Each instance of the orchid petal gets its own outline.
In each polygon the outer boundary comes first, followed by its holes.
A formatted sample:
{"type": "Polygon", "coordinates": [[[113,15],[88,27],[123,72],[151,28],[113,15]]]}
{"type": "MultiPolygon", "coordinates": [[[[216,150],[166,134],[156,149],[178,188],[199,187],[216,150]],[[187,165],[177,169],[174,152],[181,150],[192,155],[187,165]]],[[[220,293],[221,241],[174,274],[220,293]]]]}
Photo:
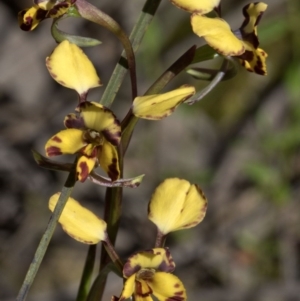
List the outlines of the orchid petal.
{"type": "Polygon", "coordinates": [[[77,91],[79,95],[86,95],[89,89],[100,86],[101,84],[100,80],[93,65],[89,59],[84,53],[77,45],[73,44],[66,40],[57,46],[53,52],[50,56],[46,58],[46,65],[50,74],[56,82],[68,88],[73,89],[77,91]]]}
{"type": "Polygon", "coordinates": [[[139,252],[129,257],[123,268],[123,274],[125,278],[127,278],[139,271],[141,269],[145,268],[149,269],[153,268],[153,269],[162,271],[167,272],[172,272],[175,268],[175,264],[171,255],[168,249],[160,248],[155,248],[150,250],[139,252]]]}
{"type": "MultiPolygon", "coordinates": [[[[240,29],[242,33],[243,37],[243,40],[249,41],[249,35],[255,35],[257,39],[257,26],[264,12],[267,8],[268,5],[262,2],[258,2],[256,3],[251,3],[247,5],[243,8],[243,12],[245,19],[240,29]]],[[[257,48],[258,44],[253,44],[254,47],[257,48]]]]}
{"type": "Polygon", "coordinates": [[[96,158],[94,157],[80,156],[79,160],[78,160],[76,168],[78,179],[79,181],[83,182],[86,180],[90,173],[93,169],[96,163],[96,158]]]}
{"type": "MultiPolygon", "coordinates": [[[[75,199],[69,198],[64,208],[61,216],[59,220],[65,232],[69,235],[76,240],[86,244],[95,244],[106,239],[106,223],[89,210],[80,205],[75,199]]],[[[60,195],[60,193],[56,193],[50,198],[49,203],[49,209],[53,212],[60,195]]]]}
{"type": "Polygon", "coordinates": [[[83,119],[85,125],[87,129],[92,129],[103,134],[106,139],[115,146],[119,145],[121,137],[121,128],[120,123],[111,110],[95,102],[84,102],[79,106],[80,114],[83,119]]]}
{"type": "Polygon", "coordinates": [[[186,291],[183,284],[178,277],[175,276],[175,275],[163,272],[156,272],[151,281],[147,281],[147,282],[153,291],[153,295],[160,301],[185,301],[187,298],[186,291]]]}
{"type": "Polygon", "coordinates": [[[179,8],[187,11],[192,13],[196,12],[200,14],[204,14],[208,13],[218,6],[221,0],[175,0],[171,0],[172,3],[179,8]]]}
{"type": "Polygon", "coordinates": [[[67,129],[61,131],[52,137],[48,140],[45,146],[46,153],[48,157],[64,154],[73,154],[77,152],[87,144],[83,139],[83,131],[82,131],[78,129],[67,129]]]}
{"type": "Polygon", "coordinates": [[[193,227],[202,221],[205,215],[207,206],[207,201],[201,190],[197,185],[191,184],[188,181],[176,178],[170,178],[161,183],[156,189],[149,204],[149,210],[148,217],[158,228],[164,235],[170,232],[193,227]]]}
{"type": "Polygon", "coordinates": [[[66,2],[61,2],[56,4],[50,9],[48,10],[47,17],[53,18],[57,18],[61,16],[66,13],[71,5],[68,1],[64,1],[66,2]]]}
{"type": "Polygon", "coordinates": [[[147,281],[141,280],[136,280],[135,285],[134,299],[137,301],[153,301],[151,295],[153,292],[147,281]]]}
{"type": "Polygon", "coordinates": [[[128,278],[125,282],[124,285],[123,290],[119,299],[119,301],[127,299],[131,296],[133,295],[135,287],[135,274],[134,274],[128,278]]]}
{"type": "Polygon", "coordinates": [[[203,16],[199,14],[193,14],[191,18],[191,22],[194,33],[200,37],[203,37],[208,44],[218,52],[226,56],[237,56],[242,54],[245,50],[243,42],[236,37],[232,32],[227,22],[222,19],[218,18],[210,18],[203,16]]]}
{"type": "Polygon", "coordinates": [[[105,170],[108,175],[111,179],[113,181],[114,181],[120,178],[120,174],[119,161],[118,153],[116,147],[109,142],[105,140],[102,146],[98,146],[99,151],[98,153],[98,157],[99,163],[103,170],[105,170]]]}
{"type": "Polygon", "coordinates": [[[26,9],[23,10],[18,13],[18,19],[20,28],[25,31],[31,31],[35,29],[42,20],[46,18],[47,11],[44,10],[39,8],[38,6],[34,5],[33,7],[26,9]]]}
{"type": "Polygon", "coordinates": [[[253,47],[251,51],[246,50],[245,53],[238,57],[239,58],[241,63],[248,71],[258,73],[256,74],[265,75],[267,74],[267,70],[266,63],[267,53],[263,50],[259,48],[255,49],[253,47]]]}
{"type": "Polygon", "coordinates": [[[148,95],[134,98],[134,100],[132,109],[135,116],[141,118],[153,120],[159,120],[171,115],[178,105],[184,101],[195,93],[195,88],[191,86],[184,86],[169,92],[163,94],[153,95],[148,95]]]}
{"type": "Polygon", "coordinates": [[[42,0],[36,1],[38,0],[34,0],[34,3],[39,7],[44,10],[48,10],[52,9],[55,5],[55,1],[47,0],[46,1],[42,0]]]}
{"type": "Polygon", "coordinates": [[[77,116],[76,114],[72,113],[71,113],[67,115],[64,120],[64,124],[66,128],[84,129],[85,129],[85,125],[82,118],[77,116]]]}

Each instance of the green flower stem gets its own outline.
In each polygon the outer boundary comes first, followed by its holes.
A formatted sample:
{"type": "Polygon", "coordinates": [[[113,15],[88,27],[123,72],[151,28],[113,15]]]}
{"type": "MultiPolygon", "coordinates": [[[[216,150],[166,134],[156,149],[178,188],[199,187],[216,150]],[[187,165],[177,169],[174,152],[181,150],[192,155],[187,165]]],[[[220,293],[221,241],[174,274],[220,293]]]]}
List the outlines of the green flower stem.
{"type": "MultiPolygon", "coordinates": [[[[114,246],[116,239],[119,226],[120,218],[122,210],[122,187],[118,187],[114,188],[107,188],[105,198],[105,206],[104,219],[107,223],[107,233],[112,245],[114,246]]],[[[109,257],[103,246],[102,249],[101,256],[100,271],[109,261],[109,257]]]]}
{"type": "Polygon", "coordinates": [[[122,138],[121,143],[122,141],[123,156],[124,156],[126,152],[130,142],[133,131],[139,119],[132,114],[132,110],[130,110],[124,119],[121,124],[122,130],[122,138]]]}
{"type": "Polygon", "coordinates": [[[59,219],[67,201],[70,196],[74,186],[76,182],[76,174],[73,172],[71,172],[68,177],[66,181],[65,185],[62,189],[61,193],[56,206],[51,216],[45,232],[44,233],[34,256],[34,257],[28,270],[24,281],[17,297],[15,301],[21,301],[25,300],[31,286],[34,280],[39,268],[51,239],[59,219]]]}
{"type": "Polygon", "coordinates": [[[110,272],[113,272],[120,277],[123,275],[119,273],[115,265],[111,262],[105,266],[98,275],[95,280],[93,284],[86,300],[87,301],[97,301],[101,300],[102,296],[105,286],[107,277],[110,272]]]}
{"type": "Polygon", "coordinates": [[[107,234],[105,241],[103,241],[103,245],[105,248],[112,261],[115,265],[121,275],[122,275],[123,268],[123,264],[115,250],[115,249],[112,243],[111,243],[109,238],[107,234]]]}
{"type": "MultiPolygon", "coordinates": [[[[161,1],[162,0],[147,0],[144,6],[137,22],[133,29],[131,34],[130,39],[132,43],[132,46],[134,53],[138,50],[145,33],[155,14],[158,7],[161,1]]],[[[125,55],[124,50],[120,59],[114,70],[110,80],[102,96],[100,103],[105,106],[109,107],[113,102],[120,87],[124,79],[125,75],[127,71],[127,67],[125,55]]]]}
{"type": "Polygon", "coordinates": [[[189,49],[170,66],[150,87],[145,94],[146,95],[156,94],[161,92],[166,85],[176,76],[191,64],[193,60],[195,54],[196,48],[196,46],[193,46],[189,49]]]}
{"type": "Polygon", "coordinates": [[[198,101],[199,101],[205,97],[209,92],[211,92],[224,77],[229,66],[229,62],[232,62],[233,66],[237,66],[236,65],[231,57],[224,57],[224,59],[221,67],[219,71],[215,76],[211,82],[202,90],[198,92],[193,96],[186,101],[187,104],[191,105],[198,101]]]}
{"type": "Polygon", "coordinates": [[[88,295],[90,289],[90,285],[92,277],[93,270],[95,262],[96,253],[97,245],[90,245],[89,248],[82,276],[77,296],[76,301],[85,301],[88,295]]]}
{"type": "Polygon", "coordinates": [[[123,46],[127,57],[127,61],[130,73],[131,78],[132,90],[132,98],[134,99],[137,95],[137,86],[135,62],[135,58],[131,43],[129,39],[118,23],[108,15],[103,12],[88,2],[84,0],[77,0],[75,4],[76,7],[81,16],[86,19],[100,25],[104,27],[110,31],[119,39],[123,46]]]}

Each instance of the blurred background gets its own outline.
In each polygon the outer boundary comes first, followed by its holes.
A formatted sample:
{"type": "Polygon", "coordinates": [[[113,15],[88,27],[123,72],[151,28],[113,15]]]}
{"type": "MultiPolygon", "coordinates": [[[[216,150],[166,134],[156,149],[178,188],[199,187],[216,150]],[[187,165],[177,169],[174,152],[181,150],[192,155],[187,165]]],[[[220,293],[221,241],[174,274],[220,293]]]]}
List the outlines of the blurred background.
{"type": "MultiPolygon", "coordinates": [[[[138,189],[124,189],[124,204],[120,230],[117,241],[117,250],[124,259],[134,252],[153,247],[155,239],[155,228],[147,218],[147,204],[156,186],[166,177],[180,177],[200,185],[209,200],[208,212],[203,222],[195,228],[170,235],[167,242],[177,266],[175,272],[185,284],[189,301],[300,301],[300,52],[300,4],[298,0],[264,0],[269,6],[258,27],[261,46],[268,54],[268,75],[264,77],[249,73],[241,67],[237,77],[219,84],[216,89],[200,102],[192,106],[181,105],[172,116],[161,121],[139,121],[125,160],[125,177],[147,174],[138,189]]],[[[60,190],[67,174],[40,169],[32,158],[31,148],[43,153],[46,140],[62,128],[64,116],[72,111],[77,102],[76,93],[57,84],[49,75],[45,65],[45,59],[55,47],[50,31],[51,20],[46,20],[32,32],[23,32],[18,28],[17,12],[32,5],[32,1],[2,0],[0,4],[0,132],[0,299],[6,301],[14,300],[22,283],[37,246],[50,217],[47,203],[50,196],[60,190]]],[[[143,94],[156,78],[185,51],[194,44],[199,45],[204,42],[191,32],[188,13],[178,10],[167,0],[163,1],[137,55],[139,95],[143,94]]],[[[75,300],[78,286],[88,247],[73,240],[58,227],[27,300],[75,300]]],[[[93,37],[103,41],[102,45],[85,50],[95,65],[104,85],[90,92],[88,100],[99,101],[122,50],[116,38],[104,29],[82,20],[68,19],[60,23],[60,28],[74,34],[93,37]]],[[[95,0],[91,2],[115,18],[129,34],[143,5],[143,1],[95,0]]],[[[105,188],[86,182],[75,187],[73,197],[102,217],[105,188]]],[[[242,9],[249,1],[222,0],[223,16],[234,30],[243,22],[242,9]]],[[[121,121],[130,106],[130,85],[127,77],[112,107],[121,121]]],[[[189,82],[201,90],[207,84],[182,74],[166,88],[170,89],[189,82]]],[[[109,300],[112,294],[119,295],[122,287],[121,280],[111,275],[104,300],[109,300]]],[[[220,66],[220,61],[211,61],[200,66],[220,66]]]]}

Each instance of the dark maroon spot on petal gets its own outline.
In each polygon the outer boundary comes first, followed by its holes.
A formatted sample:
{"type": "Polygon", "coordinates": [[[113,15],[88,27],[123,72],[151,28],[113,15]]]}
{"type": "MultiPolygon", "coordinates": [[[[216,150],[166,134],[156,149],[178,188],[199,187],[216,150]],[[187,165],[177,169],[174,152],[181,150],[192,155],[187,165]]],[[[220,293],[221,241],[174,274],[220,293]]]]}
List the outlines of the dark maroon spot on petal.
{"type": "Polygon", "coordinates": [[[109,141],[112,145],[117,146],[118,146],[120,142],[121,136],[121,130],[117,132],[113,133],[112,133],[108,130],[104,130],[101,132],[108,142],[109,141]]]}
{"type": "Polygon", "coordinates": [[[135,293],[140,296],[143,297],[147,297],[152,294],[153,291],[152,290],[149,286],[146,281],[143,282],[147,284],[148,292],[143,293],[143,287],[141,282],[137,281],[135,283],[135,293]]]}
{"type": "Polygon", "coordinates": [[[179,288],[180,286],[179,282],[178,284],[177,282],[174,286],[175,288],[179,288]]]}
{"type": "Polygon", "coordinates": [[[57,137],[59,136],[55,136],[51,138],[51,140],[56,142],[61,143],[62,142],[61,138],[57,137]]]}
{"type": "Polygon", "coordinates": [[[136,273],[141,269],[141,266],[139,265],[131,266],[131,263],[129,259],[125,264],[123,270],[124,276],[128,277],[127,278],[136,273]]]}
{"type": "Polygon", "coordinates": [[[87,166],[86,162],[80,162],[79,165],[80,170],[81,170],[78,176],[82,177],[81,178],[80,181],[83,182],[86,180],[89,174],[88,164],[87,166]]]}
{"type": "Polygon", "coordinates": [[[247,50],[241,55],[237,57],[241,59],[249,62],[253,60],[254,58],[254,53],[251,51],[247,50]]]}
{"type": "Polygon", "coordinates": [[[79,116],[74,117],[74,115],[70,114],[68,115],[67,115],[65,119],[64,124],[67,128],[73,128],[80,129],[84,128],[84,122],[82,117],[77,117],[79,116]]]}
{"type": "Polygon", "coordinates": [[[87,100],[88,91],[87,91],[83,92],[83,93],[79,95],[79,103],[82,104],[80,103],[85,103],[87,100]]]}
{"type": "Polygon", "coordinates": [[[249,3],[248,5],[244,6],[243,9],[243,15],[245,18],[245,19],[242,24],[241,27],[242,28],[246,26],[247,26],[248,22],[249,24],[250,17],[248,11],[247,11],[250,5],[249,3]]]}
{"type": "Polygon", "coordinates": [[[177,296],[180,296],[184,294],[184,292],[182,291],[178,291],[180,292],[175,292],[176,297],[177,296]]]}
{"type": "Polygon", "coordinates": [[[32,22],[32,18],[30,17],[31,18],[26,18],[25,22],[24,19],[24,15],[26,14],[27,10],[23,10],[18,13],[18,19],[20,28],[24,31],[30,31],[31,29],[32,22]]]}
{"type": "Polygon", "coordinates": [[[36,13],[36,19],[39,20],[45,20],[43,19],[47,18],[47,11],[46,11],[42,9],[38,9],[36,13]]]}
{"type": "Polygon", "coordinates": [[[60,148],[55,146],[51,146],[51,147],[46,148],[46,153],[48,157],[59,155],[63,154],[62,153],[60,148]]]}
{"type": "Polygon", "coordinates": [[[111,179],[112,181],[116,181],[119,177],[119,172],[117,168],[117,161],[114,157],[113,162],[113,163],[108,166],[108,175],[111,179]]]}
{"type": "Polygon", "coordinates": [[[48,17],[53,17],[57,16],[57,13],[58,15],[60,9],[68,8],[70,5],[68,3],[64,2],[56,4],[53,8],[52,8],[48,11],[47,16],[48,17]]]}
{"type": "Polygon", "coordinates": [[[166,301],[182,301],[186,299],[183,297],[177,296],[173,296],[171,297],[166,299],[166,301]]]}

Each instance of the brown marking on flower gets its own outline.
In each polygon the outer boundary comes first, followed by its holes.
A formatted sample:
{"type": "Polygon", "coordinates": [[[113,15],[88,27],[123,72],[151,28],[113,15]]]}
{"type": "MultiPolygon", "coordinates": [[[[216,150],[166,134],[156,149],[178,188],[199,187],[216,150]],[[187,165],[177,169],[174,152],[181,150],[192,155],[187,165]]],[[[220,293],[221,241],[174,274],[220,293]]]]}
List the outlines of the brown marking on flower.
{"type": "MultiPolygon", "coordinates": [[[[65,86],[65,82],[61,80],[58,80],[58,84],[59,83],[64,86],[65,86]]],[[[58,77],[56,75],[53,76],[58,77]]]]}
{"type": "Polygon", "coordinates": [[[47,148],[46,149],[46,153],[48,157],[60,155],[62,154],[62,152],[60,148],[55,146],[51,146],[47,148]]]}
{"type": "MultiPolygon", "coordinates": [[[[184,291],[177,291],[179,292],[175,292],[176,297],[177,296],[180,296],[184,294],[184,291]]],[[[178,287],[180,287],[180,284],[178,284],[178,287]]]]}
{"type": "Polygon", "coordinates": [[[260,57],[257,57],[257,61],[255,66],[254,67],[254,72],[261,75],[265,75],[266,73],[266,72],[263,67],[263,63],[260,57]]]}
{"type": "Polygon", "coordinates": [[[177,296],[173,296],[171,297],[166,299],[166,301],[181,301],[185,300],[185,297],[177,296]]]}
{"type": "Polygon", "coordinates": [[[244,54],[237,56],[241,59],[249,62],[252,61],[253,61],[254,57],[254,53],[252,51],[248,50],[247,50],[243,53],[244,54]]]}
{"type": "Polygon", "coordinates": [[[135,293],[140,296],[143,297],[147,297],[153,293],[152,289],[149,286],[145,280],[144,283],[146,283],[148,290],[147,292],[143,293],[142,287],[143,289],[142,283],[140,281],[136,281],[135,284],[135,293]]]}
{"type": "Polygon", "coordinates": [[[80,168],[80,172],[78,173],[78,177],[79,177],[81,182],[84,182],[88,176],[90,171],[89,170],[88,166],[86,162],[80,162],[78,167],[80,168]]]}
{"type": "Polygon", "coordinates": [[[62,142],[61,138],[57,137],[59,136],[54,136],[50,139],[53,141],[58,142],[56,143],[61,143],[62,142]]]}
{"type": "MultiPolygon", "coordinates": [[[[106,139],[108,141],[112,144],[112,145],[117,146],[120,144],[121,136],[121,130],[120,130],[116,132],[112,132],[107,129],[105,129],[101,131],[103,135],[106,139]]],[[[118,126],[120,126],[120,124],[118,120],[117,123],[115,119],[115,124],[118,126]]]]}
{"type": "Polygon", "coordinates": [[[198,192],[204,200],[207,200],[205,194],[204,196],[204,192],[202,190],[199,186],[195,184],[195,188],[196,188],[198,192]]]}
{"type": "Polygon", "coordinates": [[[44,10],[40,8],[40,9],[37,10],[36,15],[36,19],[39,20],[45,20],[43,19],[47,18],[47,11],[44,10]]]}
{"type": "Polygon", "coordinates": [[[48,11],[47,16],[48,17],[57,17],[63,14],[70,5],[71,4],[64,2],[62,2],[55,5],[55,6],[48,11]]]}
{"type": "Polygon", "coordinates": [[[126,278],[127,278],[136,273],[141,269],[141,266],[137,264],[138,265],[132,266],[130,260],[128,260],[125,264],[123,269],[123,273],[126,278]]]}
{"type": "Polygon", "coordinates": [[[27,11],[26,9],[21,11],[18,14],[18,19],[20,28],[24,31],[30,31],[32,22],[32,17],[31,19],[31,23],[30,21],[29,25],[27,21],[24,21],[24,15],[25,15],[27,11]]]}
{"type": "Polygon", "coordinates": [[[69,114],[65,117],[64,124],[66,128],[71,128],[80,129],[84,128],[84,123],[83,118],[75,115],[76,114],[70,113],[72,114],[69,114]]]}
{"type": "Polygon", "coordinates": [[[83,240],[82,238],[72,234],[71,232],[67,231],[65,227],[62,225],[62,227],[67,234],[71,237],[78,241],[82,242],[86,244],[95,244],[95,242],[87,240],[83,240]]]}
{"type": "Polygon", "coordinates": [[[168,258],[161,262],[161,263],[158,268],[159,271],[168,272],[173,272],[175,268],[175,264],[173,259],[170,253],[169,249],[166,248],[165,250],[166,252],[166,257],[168,258]]]}
{"type": "Polygon", "coordinates": [[[87,102],[87,99],[88,91],[86,91],[82,93],[79,95],[79,103],[81,104],[87,102]]]}
{"type": "Polygon", "coordinates": [[[24,22],[25,23],[21,24],[20,28],[25,31],[30,31],[32,27],[33,20],[32,17],[28,17],[30,16],[26,17],[24,22]]]}
{"type": "Polygon", "coordinates": [[[116,181],[119,177],[119,172],[117,168],[117,160],[118,159],[114,158],[113,157],[112,162],[108,167],[108,174],[112,181],[116,181]]]}
{"type": "Polygon", "coordinates": [[[243,7],[243,11],[242,9],[243,15],[245,18],[241,26],[241,28],[246,27],[250,20],[250,16],[248,12],[248,9],[251,4],[251,3],[243,7]]]}

